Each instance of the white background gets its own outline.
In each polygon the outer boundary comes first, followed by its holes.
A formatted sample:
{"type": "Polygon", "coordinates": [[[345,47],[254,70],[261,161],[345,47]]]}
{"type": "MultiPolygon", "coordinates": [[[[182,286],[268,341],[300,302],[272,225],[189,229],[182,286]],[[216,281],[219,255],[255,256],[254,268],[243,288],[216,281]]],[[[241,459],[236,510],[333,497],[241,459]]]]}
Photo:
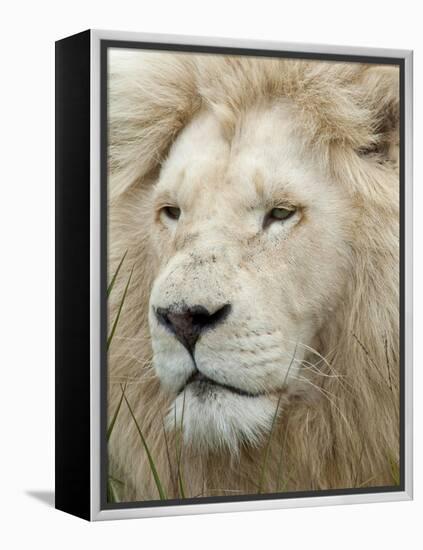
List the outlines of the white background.
{"type": "Polygon", "coordinates": [[[309,548],[422,548],[423,499],[422,408],[420,393],[422,389],[421,358],[421,260],[422,216],[417,205],[415,231],[415,341],[415,502],[345,506],[146,520],[136,520],[90,524],[57,511],[43,501],[52,499],[54,460],[54,292],[54,193],[54,40],[88,28],[98,28],[152,32],[415,49],[415,158],[415,202],[421,205],[421,169],[419,165],[422,147],[420,99],[423,95],[421,55],[421,19],[417,1],[364,0],[336,1],[249,1],[121,0],[75,0],[51,2],[37,0],[24,2],[2,2],[0,9],[0,72],[0,225],[0,332],[1,337],[0,420],[0,544],[3,548],[96,548],[100,549],[157,548],[309,548]]]}

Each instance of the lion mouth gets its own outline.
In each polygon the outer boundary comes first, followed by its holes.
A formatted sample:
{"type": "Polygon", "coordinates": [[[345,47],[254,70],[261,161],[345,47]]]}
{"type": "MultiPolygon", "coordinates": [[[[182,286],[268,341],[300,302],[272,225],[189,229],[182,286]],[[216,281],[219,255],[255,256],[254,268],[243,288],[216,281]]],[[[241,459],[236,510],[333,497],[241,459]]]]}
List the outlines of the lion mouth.
{"type": "Polygon", "coordinates": [[[254,393],[243,390],[237,387],[226,384],[221,383],[214,380],[208,377],[201,372],[197,369],[189,378],[183,387],[179,392],[179,394],[183,392],[190,384],[197,383],[201,387],[207,387],[214,386],[222,388],[227,390],[235,394],[246,397],[259,397],[262,393],[254,393]]]}

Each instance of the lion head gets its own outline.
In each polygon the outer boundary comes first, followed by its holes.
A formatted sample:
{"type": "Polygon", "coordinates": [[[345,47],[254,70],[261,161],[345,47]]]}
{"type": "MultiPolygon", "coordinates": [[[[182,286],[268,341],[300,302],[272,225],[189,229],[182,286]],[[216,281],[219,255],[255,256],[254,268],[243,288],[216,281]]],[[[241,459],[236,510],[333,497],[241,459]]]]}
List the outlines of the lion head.
{"type": "MultiPolygon", "coordinates": [[[[396,67],[341,63],[133,52],[111,56],[110,93],[110,265],[114,268],[126,250],[135,271],[115,345],[109,356],[110,382],[132,382],[131,397],[157,455],[164,451],[156,418],[161,415],[166,431],[183,424],[184,445],[195,455],[239,454],[240,449],[261,449],[270,431],[282,429],[288,410],[291,422],[290,453],[285,459],[302,488],[329,487],[377,476],[376,483],[386,483],[390,461],[398,455],[398,71],[396,67]]],[[[115,458],[135,481],[143,475],[135,456],[128,458],[135,445],[129,436],[129,421],[115,458]]],[[[119,302],[111,300],[110,315],[115,316],[119,302]]],[[[111,391],[112,408],[119,396],[111,391]]]]}

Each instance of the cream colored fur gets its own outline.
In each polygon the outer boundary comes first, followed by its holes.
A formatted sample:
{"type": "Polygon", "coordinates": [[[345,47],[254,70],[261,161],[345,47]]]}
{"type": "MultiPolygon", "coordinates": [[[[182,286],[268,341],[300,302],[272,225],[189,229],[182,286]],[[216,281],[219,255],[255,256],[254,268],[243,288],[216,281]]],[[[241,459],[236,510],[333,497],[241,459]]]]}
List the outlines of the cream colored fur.
{"type": "MultiPolygon", "coordinates": [[[[119,403],[122,383],[170,499],[181,496],[178,462],[186,496],[358,487],[394,484],[399,456],[399,280],[398,71],[395,67],[357,64],[119,51],[111,53],[109,87],[109,278],[127,249],[126,261],[110,298],[109,324],[113,323],[130,268],[134,268],[126,302],[109,353],[109,418],[119,403]],[[193,369],[191,358],[183,346],[156,320],[154,309],[183,303],[204,305],[211,312],[230,302],[233,308],[225,321],[199,338],[195,353],[198,367],[210,378],[260,396],[240,396],[218,387],[202,393],[192,384],[177,396],[193,369]],[[296,207],[293,217],[263,229],[262,221],[272,207],[296,207]],[[168,203],[178,205],[183,212],[179,221],[166,219],[160,208],[168,203]]],[[[110,473],[124,483],[119,495],[122,500],[157,500],[158,494],[137,429],[124,402],[109,443],[110,473]]]]}

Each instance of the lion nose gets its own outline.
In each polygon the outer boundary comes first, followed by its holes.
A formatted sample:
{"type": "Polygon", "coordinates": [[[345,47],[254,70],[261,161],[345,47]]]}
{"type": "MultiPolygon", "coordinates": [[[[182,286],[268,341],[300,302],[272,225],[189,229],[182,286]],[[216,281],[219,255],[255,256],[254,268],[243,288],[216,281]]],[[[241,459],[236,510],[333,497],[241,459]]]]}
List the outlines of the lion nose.
{"type": "Polygon", "coordinates": [[[226,304],[211,313],[203,306],[197,305],[177,309],[172,307],[166,308],[159,307],[154,311],[159,322],[175,334],[175,336],[185,347],[192,354],[196,343],[201,333],[207,329],[211,328],[224,321],[230,312],[231,308],[231,304],[226,304]]]}

